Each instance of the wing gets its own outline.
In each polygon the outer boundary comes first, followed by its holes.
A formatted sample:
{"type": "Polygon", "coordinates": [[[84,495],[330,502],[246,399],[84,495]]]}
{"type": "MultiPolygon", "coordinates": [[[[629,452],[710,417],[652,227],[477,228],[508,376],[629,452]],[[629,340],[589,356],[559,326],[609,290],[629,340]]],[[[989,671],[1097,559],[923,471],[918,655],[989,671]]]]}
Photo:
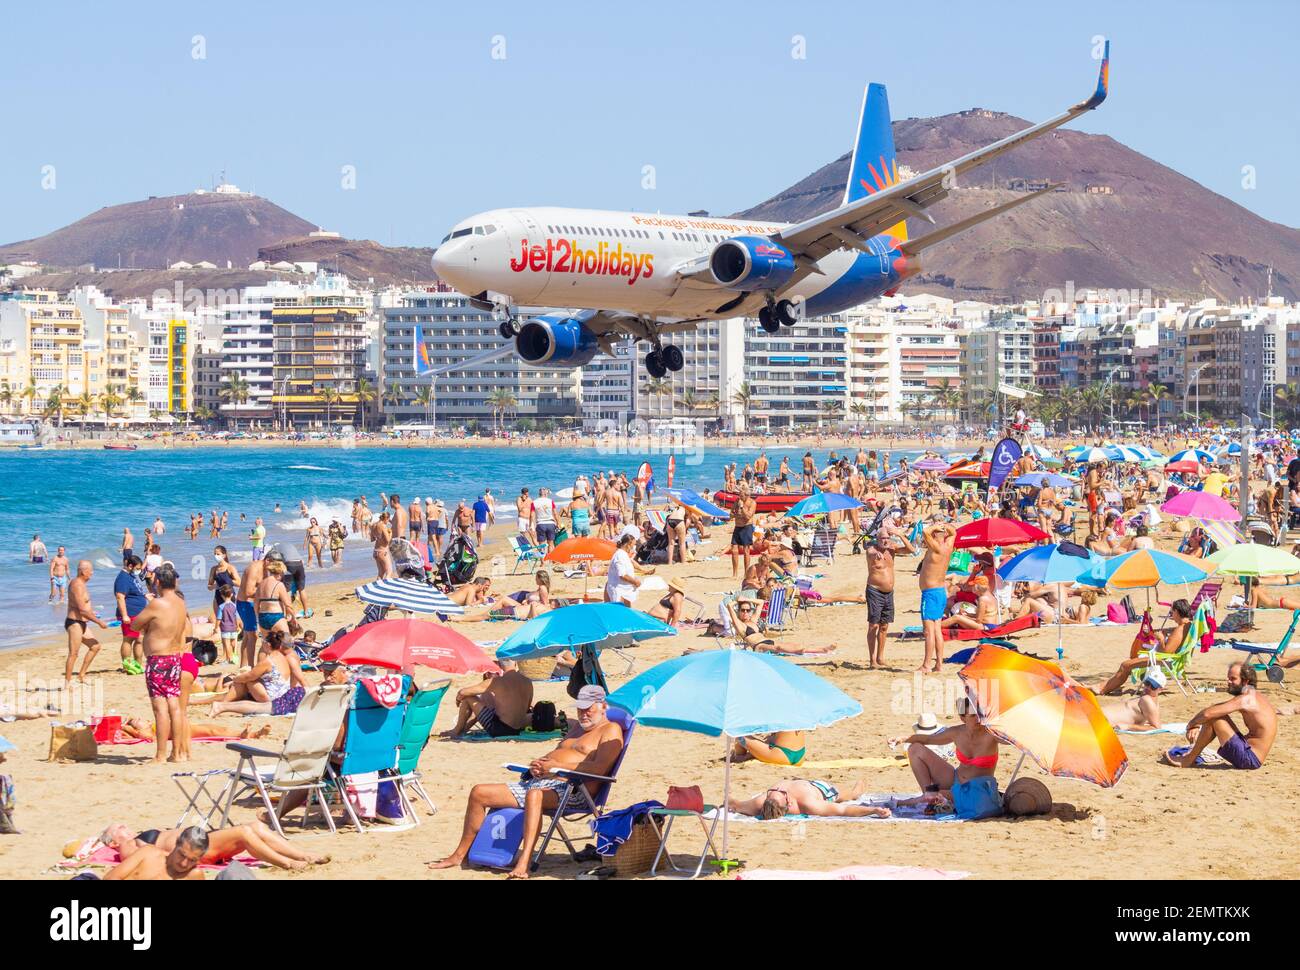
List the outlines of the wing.
{"type": "MultiPolygon", "coordinates": [[[[956,160],[831,211],[786,228],[776,236],[798,256],[814,261],[845,247],[866,250],[869,239],[911,216],[934,223],[926,209],[947,196],[956,176],[975,168],[996,157],[1063,125],[1100,105],[1108,93],[1109,40],[1107,41],[1095,91],[1090,97],[1057,116],[974,151],[956,160]]],[[[1005,210],[1001,206],[996,212],[982,213],[979,221],[1005,210]]],[[[918,248],[929,244],[917,239],[911,243],[918,248]]],[[[1033,195],[1015,200],[1015,205],[1027,201],[1033,195]]],[[[963,229],[975,223],[965,219],[963,229]]],[[[945,238],[953,234],[947,228],[945,238]]]]}

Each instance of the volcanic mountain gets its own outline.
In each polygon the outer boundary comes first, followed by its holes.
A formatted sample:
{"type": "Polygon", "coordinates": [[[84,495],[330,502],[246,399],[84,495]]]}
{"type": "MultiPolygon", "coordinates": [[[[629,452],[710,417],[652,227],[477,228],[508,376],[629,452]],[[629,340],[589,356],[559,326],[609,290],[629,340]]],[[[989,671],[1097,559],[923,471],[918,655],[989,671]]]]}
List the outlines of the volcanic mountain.
{"type": "MultiPolygon", "coordinates": [[[[962,178],[950,196],[930,210],[940,226],[1006,200],[1035,183],[1062,183],[1062,188],[923,252],[923,272],[904,288],[992,302],[1041,297],[1047,289],[1083,288],[1150,289],[1153,295],[1199,300],[1212,295],[1224,301],[1265,296],[1271,286],[1273,294],[1300,300],[1300,231],[1269,221],[1109,137],[1061,129],[1007,153],[962,178]]],[[[893,126],[898,164],[918,174],[1029,126],[1029,122],[1004,113],[974,109],[941,117],[895,121],[893,126]]],[[[737,215],[783,221],[799,221],[839,205],[851,160],[847,153],[772,198],[737,215]]],[[[909,219],[909,236],[920,236],[933,227],[909,219]]]]}

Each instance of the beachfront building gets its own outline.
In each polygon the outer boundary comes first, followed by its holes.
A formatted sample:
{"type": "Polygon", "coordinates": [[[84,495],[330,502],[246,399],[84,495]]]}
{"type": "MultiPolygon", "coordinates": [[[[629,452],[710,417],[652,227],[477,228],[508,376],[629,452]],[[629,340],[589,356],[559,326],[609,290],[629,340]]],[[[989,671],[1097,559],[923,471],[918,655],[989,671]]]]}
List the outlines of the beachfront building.
{"type": "MultiPolygon", "coordinates": [[[[536,368],[522,362],[499,334],[499,319],[491,312],[472,307],[467,298],[441,283],[403,294],[397,306],[382,308],[384,343],[380,392],[383,412],[392,425],[435,425],[443,428],[476,427],[485,432],[495,428],[545,428],[571,425],[580,418],[580,371],[575,368],[536,368]],[[416,374],[417,330],[422,338],[430,368],[455,367],[436,377],[416,374]],[[500,357],[475,363],[475,359],[494,350],[506,350],[500,357]]],[[[541,312],[534,308],[519,308],[520,316],[541,312]]]]}
{"type": "Polygon", "coordinates": [[[935,396],[960,383],[960,361],[959,320],[954,316],[950,300],[903,302],[886,298],[845,311],[849,327],[849,422],[857,426],[874,421],[889,422],[917,419],[931,410],[935,396]]]}
{"type": "Polygon", "coordinates": [[[30,415],[41,415],[55,395],[63,401],[90,400],[90,369],[87,357],[85,323],[77,304],[60,298],[56,292],[48,290],[21,290],[0,301],[0,342],[12,345],[14,356],[9,390],[22,402],[17,412],[30,415]]]}
{"type": "MultiPolygon", "coordinates": [[[[672,334],[668,339],[683,352],[684,366],[681,371],[668,373],[661,380],[644,376],[636,382],[638,418],[652,425],[689,422],[701,430],[716,425],[739,431],[752,425],[752,418],[737,398],[743,383],[749,379],[745,374],[745,332],[755,321],[735,319],[702,321],[693,330],[672,334]]],[[[639,348],[644,354],[645,344],[639,348]]]]}
{"type": "Polygon", "coordinates": [[[1034,363],[1034,326],[1027,317],[1006,314],[984,326],[963,331],[961,337],[961,362],[963,405],[968,413],[982,419],[997,414],[1003,403],[997,390],[1000,384],[1027,389],[1035,388],[1034,363]]]}
{"type": "Polygon", "coordinates": [[[274,343],[273,386],[270,402],[276,419],[285,429],[357,424],[365,405],[358,398],[359,381],[366,377],[366,322],[370,309],[371,298],[352,287],[345,276],[319,271],[313,282],[291,294],[273,297],[271,316],[274,343]]]}
{"type": "Polygon", "coordinates": [[[849,413],[849,326],[845,313],[803,320],[795,326],[768,333],[753,318],[744,320],[744,378],[751,396],[744,409],[747,427],[784,432],[799,427],[838,427],[845,423],[849,413]]]}
{"type": "Polygon", "coordinates": [[[222,306],[221,346],[222,354],[218,409],[226,425],[233,427],[274,426],[275,412],[272,403],[274,380],[275,330],[271,315],[277,299],[287,302],[296,300],[302,291],[298,284],[285,281],[276,281],[260,286],[246,288],[238,300],[222,306]]]}
{"type": "Polygon", "coordinates": [[[636,344],[629,340],[615,345],[615,356],[598,355],[581,369],[581,389],[582,429],[584,433],[593,434],[624,428],[637,417],[637,387],[641,381],[647,379],[642,371],[643,356],[637,352],[636,344]]]}
{"type": "MultiPolygon", "coordinates": [[[[78,307],[85,322],[87,345],[91,366],[91,385],[102,384],[100,395],[108,394],[115,418],[134,423],[142,423],[148,420],[147,389],[149,367],[147,347],[140,335],[131,325],[129,309],[118,304],[94,286],[73,288],[67,298],[78,307]]],[[[92,385],[91,393],[97,393],[92,385]]]]}

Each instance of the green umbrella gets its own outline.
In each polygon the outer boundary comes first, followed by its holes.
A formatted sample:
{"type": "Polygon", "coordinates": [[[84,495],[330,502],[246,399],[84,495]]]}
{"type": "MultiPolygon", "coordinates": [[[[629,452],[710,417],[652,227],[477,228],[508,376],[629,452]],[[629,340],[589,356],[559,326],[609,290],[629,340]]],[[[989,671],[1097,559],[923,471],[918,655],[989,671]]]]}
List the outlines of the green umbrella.
{"type": "Polygon", "coordinates": [[[1300,559],[1280,548],[1252,543],[1243,543],[1220,550],[1206,559],[1206,563],[1215,566],[1218,572],[1230,575],[1252,577],[1286,575],[1300,572],[1300,559]]]}

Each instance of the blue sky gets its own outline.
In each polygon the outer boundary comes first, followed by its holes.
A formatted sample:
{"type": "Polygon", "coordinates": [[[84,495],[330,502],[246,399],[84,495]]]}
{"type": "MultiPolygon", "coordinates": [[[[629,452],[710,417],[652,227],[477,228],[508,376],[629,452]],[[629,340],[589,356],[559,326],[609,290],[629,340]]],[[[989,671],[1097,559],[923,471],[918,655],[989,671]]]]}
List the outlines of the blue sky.
{"type": "Polygon", "coordinates": [[[1111,98],[1076,127],[1108,134],[1268,218],[1300,227],[1300,120],[1294,62],[1300,5],[1288,0],[1223,3],[810,3],[608,2],[592,3],[322,3],[216,5],[59,3],[7,5],[1,16],[0,94],[9,109],[0,161],[0,243],[43,234],[103,206],[210,185],[216,173],[332,230],[398,245],[433,245],[453,222],[478,210],[505,205],[558,204],[674,212],[704,208],[721,215],[763,200],[849,149],[864,82],[887,82],[895,117],[935,115],[980,105],[1040,121],[1090,93],[1097,69],[1089,48],[1095,34],[1112,39],[1111,98]],[[356,166],[356,189],[341,188],[344,165],[356,166]],[[806,38],[806,59],[791,57],[793,36],[806,38]],[[42,168],[54,165],[55,189],[42,189],[42,168]],[[1242,188],[1244,165],[1255,166],[1256,188],[1242,188]],[[655,166],[655,189],[641,186],[645,165],[655,166]],[[193,58],[193,36],[202,35],[207,57],[193,58]],[[504,38],[504,60],[492,57],[497,36],[504,38]]]}

